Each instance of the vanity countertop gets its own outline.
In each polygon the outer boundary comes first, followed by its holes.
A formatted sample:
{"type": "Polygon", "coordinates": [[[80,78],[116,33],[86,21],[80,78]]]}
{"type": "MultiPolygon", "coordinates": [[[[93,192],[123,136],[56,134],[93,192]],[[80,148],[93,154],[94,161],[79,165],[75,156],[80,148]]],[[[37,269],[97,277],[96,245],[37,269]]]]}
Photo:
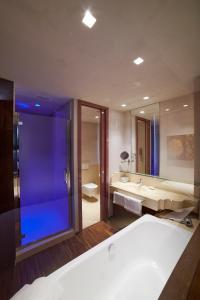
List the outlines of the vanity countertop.
{"type": "Polygon", "coordinates": [[[139,196],[140,199],[144,200],[143,205],[157,211],[158,210],[168,209],[172,209],[172,210],[190,206],[194,205],[194,197],[193,197],[179,193],[177,193],[169,191],[162,189],[151,187],[150,186],[138,185],[133,182],[128,182],[122,183],[124,182],[116,181],[118,182],[114,182],[109,186],[115,190],[123,191],[129,195],[133,194],[139,196]]]}

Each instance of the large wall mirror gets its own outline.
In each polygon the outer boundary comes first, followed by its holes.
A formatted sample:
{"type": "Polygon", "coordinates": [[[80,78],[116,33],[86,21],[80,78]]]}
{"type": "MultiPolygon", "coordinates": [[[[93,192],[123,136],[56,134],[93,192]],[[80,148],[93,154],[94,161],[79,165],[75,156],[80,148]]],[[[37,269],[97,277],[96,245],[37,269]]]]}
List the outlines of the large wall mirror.
{"type": "Polygon", "coordinates": [[[193,95],[189,95],[187,96],[181,97],[169,100],[135,109],[131,111],[131,166],[130,168],[131,172],[136,173],[144,174],[152,176],[158,176],[163,178],[185,182],[189,183],[193,183],[194,179],[194,112],[193,95]]]}

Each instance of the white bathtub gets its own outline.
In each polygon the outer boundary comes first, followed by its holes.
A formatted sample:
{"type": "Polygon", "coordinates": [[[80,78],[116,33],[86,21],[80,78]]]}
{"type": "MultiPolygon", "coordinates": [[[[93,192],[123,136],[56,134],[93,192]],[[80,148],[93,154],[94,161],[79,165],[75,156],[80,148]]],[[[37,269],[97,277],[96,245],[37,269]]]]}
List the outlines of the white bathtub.
{"type": "Polygon", "coordinates": [[[110,300],[157,300],[165,284],[192,235],[189,231],[183,229],[173,225],[165,221],[149,215],[145,215],[127,227],[64,266],[47,277],[48,281],[53,281],[53,285],[62,287],[62,296],[58,299],[63,300],[110,300]]]}
{"type": "Polygon", "coordinates": [[[85,253],[67,264],[47,277],[56,281],[64,287],[64,293],[61,300],[127,300],[131,299],[140,300],[151,300],[158,299],[161,292],[165,284],[192,235],[189,231],[183,229],[155,217],[149,215],[145,215],[127,227],[85,253]]]}

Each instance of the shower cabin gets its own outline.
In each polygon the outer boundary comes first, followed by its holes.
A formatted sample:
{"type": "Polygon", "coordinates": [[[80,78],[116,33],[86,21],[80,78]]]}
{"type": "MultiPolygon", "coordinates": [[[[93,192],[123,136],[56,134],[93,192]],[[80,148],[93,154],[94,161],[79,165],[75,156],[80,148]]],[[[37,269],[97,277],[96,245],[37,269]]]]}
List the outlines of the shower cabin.
{"type": "Polygon", "coordinates": [[[51,243],[57,239],[61,240],[71,233],[73,225],[72,203],[73,191],[73,187],[71,184],[72,164],[72,125],[73,101],[68,101],[63,104],[57,101],[48,101],[42,102],[24,101],[17,98],[15,108],[13,149],[14,167],[14,178],[15,200],[19,208],[16,213],[16,225],[17,247],[19,256],[24,254],[24,250],[46,244],[51,243]]]}

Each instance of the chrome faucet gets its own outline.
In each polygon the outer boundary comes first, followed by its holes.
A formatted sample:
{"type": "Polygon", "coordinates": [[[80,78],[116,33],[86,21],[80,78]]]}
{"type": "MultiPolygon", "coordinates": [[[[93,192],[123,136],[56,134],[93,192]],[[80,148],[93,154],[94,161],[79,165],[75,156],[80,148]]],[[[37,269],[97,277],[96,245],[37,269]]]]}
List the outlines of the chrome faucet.
{"type": "Polygon", "coordinates": [[[140,177],[139,181],[136,183],[142,185],[142,178],[140,177]]]}
{"type": "Polygon", "coordinates": [[[181,222],[181,223],[186,225],[188,227],[193,227],[193,223],[191,218],[187,216],[187,217],[184,218],[181,222]]]}

